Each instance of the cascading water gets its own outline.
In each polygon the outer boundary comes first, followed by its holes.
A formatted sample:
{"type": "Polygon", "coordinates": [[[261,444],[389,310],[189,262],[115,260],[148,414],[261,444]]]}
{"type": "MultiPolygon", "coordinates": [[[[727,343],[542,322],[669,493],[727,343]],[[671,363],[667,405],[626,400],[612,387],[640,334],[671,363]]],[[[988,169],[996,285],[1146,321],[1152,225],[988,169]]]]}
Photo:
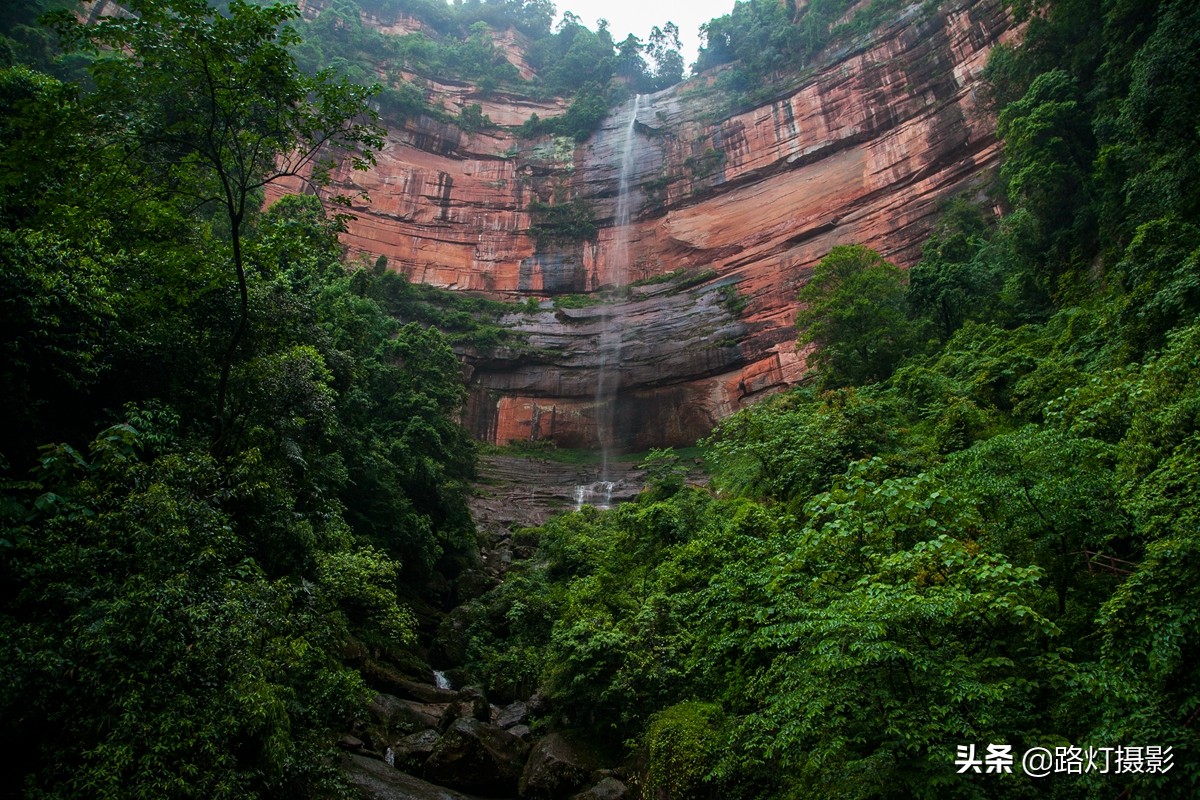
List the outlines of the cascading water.
{"type": "MultiPolygon", "coordinates": [[[[619,387],[623,324],[623,314],[620,306],[601,305],[601,326],[599,338],[595,412],[598,444],[601,454],[601,467],[598,482],[577,486],[575,491],[576,511],[585,503],[609,508],[614,485],[609,476],[609,461],[615,441],[615,417],[616,397],[619,387]]],[[[637,116],[643,98],[637,94],[631,102],[629,120],[624,130],[614,223],[614,235],[609,263],[612,283],[617,287],[626,283],[630,261],[630,243],[629,226],[634,213],[633,177],[638,157],[636,128],[637,116]]]]}
{"type": "Polygon", "coordinates": [[[615,487],[615,483],[611,481],[599,481],[591,484],[576,485],[574,494],[575,506],[575,511],[579,511],[584,505],[592,505],[602,509],[607,509],[611,506],[612,492],[615,487]]]}

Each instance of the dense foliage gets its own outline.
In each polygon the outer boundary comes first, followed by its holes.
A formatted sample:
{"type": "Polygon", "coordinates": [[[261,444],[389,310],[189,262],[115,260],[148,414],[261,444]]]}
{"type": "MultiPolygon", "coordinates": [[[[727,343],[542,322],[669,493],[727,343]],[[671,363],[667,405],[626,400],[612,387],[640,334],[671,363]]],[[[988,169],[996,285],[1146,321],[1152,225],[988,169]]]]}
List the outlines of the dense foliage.
{"type": "MultiPolygon", "coordinates": [[[[1187,0],[1065,0],[1016,10],[1029,22],[1022,47],[997,50],[988,69],[1006,150],[996,198],[961,198],[950,204],[908,278],[864,247],[836,248],[799,296],[800,341],[818,346],[809,359],[814,382],[724,420],[705,445],[711,485],[685,486],[669,452],[654,454],[651,487],[638,500],[602,514],[589,507],[522,534],[539,549],[507,583],[479,601],[465,639],[476,669],[500,692],[542,685],[560,721],[626,742],[647,796],[746,798],[1193,797],[1200,781],[1197,587],[1200,583],[1200,256],[1196,109],[1200,7],[1187,0]],[[1019,754],[1032,747],[1173,747],[1171,772],[1021,774],[1019,754]],[[1018,757],[1014,775],[961,774],[954,763],[959,745],[1011,744],[1018,757]],[[978,208],[1006,207],[999,220],[978,208]]],[[[738,3],[730,20],[786,15],[790,4],[738,3]]],[[[763,22],[763,36],[787,33],[763,22]]]]}
{"type": "MultiPolygon", "coordinates": [[[[522,534],[539,551],[450,626],[495,700],[543,688],[558,721],[627,743],[644,795],[675,798],[1195,796],[1200,742],[1200,170],[1198,6],[1190,0],[1062,0],[1017,10],[1028,22],[1021,48],[999,48],[988,67],[1006,153],[995,220],[968,197],[950,204],[907,279],[875,253],[853,246],[832,251],[797,300],[815,381],[724,421],[706,444],[712,484],[692,487],[673,453],[652,453],[646,493],[609,513],[587,508],[522,534]],[[1170,773],[979,775],[954,769],[958,745],[1174,748],[1170,773]]],[[[417,64],[498,86],[515,79],[489,33],[509,24],[530,38],[547,91],[576,91],[575,136],[650,54],[654,81],[676,69],[664,26],[657,53],[566,21],[551,34],[547,3],[361,0],[371,14],[415,14],[431,32],[395,38],[369,32],[353,3],[333,3],[295,35],[293,9],[228,2],[218,14],[199,0],[130,0],[140,14],[83,28],[61,15],[54,33],[36,24],[38,13],[66,5],[49,0],[6,5],[0,57],[0,386],[0,649],[0,795],[40,797],[331,797],[341,792],[328,747],[363,701],[362,679],[340,658],[353,639],[396,651],[412,642],[416,624],[407,602],[454,567],[471,534],[463,499],[474,452],[454,418],[464,397],[457,364],[439,324],[463,347],[507,344],[497,308],[464,298],[450,304],[382,269],[342,263],[338,221],[309,196],[259,208],[265,183],[337,152],[365,164],[378,140],[360,89],[318,66],[370,83],[376,62],[398,74],[417,64]]],[[[708,59],[747,81],[805,62],[849,4],[750,2],[710,25],[708,59]]],[[[587,208],[538,209],[545,237],[593,236],[587,208]]],[[[390,75],[381,102],[428,114],[421,88],[390,75]]]]}
{"type": "MultiPolygon", "coordinates": [[[[423,0],[333,0],[300,30],[302,39],[295,50],[298,61],[309,72],[331,67],[360,85],[380,84],[376,104],[387,121],[396,122],[420,115],[450,119],[448,111],[432,105],[424,82],[460,79],[474,83],[481,97],[508,90],[538,97],[573,97],[571,119],[526,126],[525,134],[556,133],[586,139],[611,105],[631,91],[648,93],[681,81],[684,70],[677,27],[671,22],[652,27],[644,42],[631,34],[618,44],[604,23],[594,32],[582,24],[580,18],[567,10],[552,31],[555,7],[547,0],[478,0],[453,4],[423,0]],[[379,22],[390,25],[400,20],[406,33],[382,33],[379,22]],[[524,58],[534,75],[525,79],[513,60],[524,58]],[[515,31],[518,53],[507,52],[505,42],[515,31]]],[[[473,106],[468,104],[456,117],[470,128],[491,123],[485,118],[463,119],[473,106]]]]}
{"type": "Polygon", "coordinates": [[[0,329],[0,406],[5,419],[0,445],[0,795],[36,797],[330,797],[341,791],[329,748],[365,701],[362,679],[341,660],[351,639],[399,652],[413,643],[417,625],[408,606],[474,542],[463,494],[473,471],[473,446],[456,420],[464,395],[459,365],[445,337],[427,326],[433,304],[399,277],[344,264],[337,236],[342,224],[313,197],[285,197],[262,212],[263,187],[279,174],[304,173],[318,181],[332,159],[367,162],[378,138],[361,89],[327,74],[304,75],[288,54],[294,8],[229,2],[220,13],[195,0],[130,0],[137,15],[94,20],[82,28],[69,13],[56,18],[55,33],[33,27],[38,4],[19,5],[0,76],[0,329]]]}
{"type": "Polygon", "coordinates": [[[733,68],[725,77],[725,84],[740,92],[771,92],[774,79],[802,71],[832,41],[869,31],[888,14],[904,6],[897,0],[876,0],[864,5],[848,0],[809,0],[805,2],[769,0],[736,0],[730,13],[716,18],[702,26],[701,31],[706,41],[694,69],[699,71],[731,63],[733,68]]]}

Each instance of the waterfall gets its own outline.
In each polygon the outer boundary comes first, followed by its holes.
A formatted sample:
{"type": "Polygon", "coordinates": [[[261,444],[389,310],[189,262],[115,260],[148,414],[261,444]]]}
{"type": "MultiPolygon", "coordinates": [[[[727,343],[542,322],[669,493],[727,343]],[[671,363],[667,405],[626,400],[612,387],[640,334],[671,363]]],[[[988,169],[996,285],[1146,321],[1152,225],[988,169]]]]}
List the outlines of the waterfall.
{"type": "MultiPolygon", "coordinates": [[[[606,304],[602,308],[601,332],[599,338],[599,360],[597,372],[596,408],[597,436],[602,461],[598,484],[609,482],[609,460],[615,440],[615,409],[620,380],[620,367],[622,343],[623,313],[606,304]]],[[[627,283],[630,263],[630,224],[634,211],[632,181],[637,160],[636,120],[642,98],[637,94],[631,102],[631,108],[622,143],[617,202],[614,220],[614,238],[609,259],[612,281],[617,287],[627,283]]]]}
{"type": "Polygon", "coordinates": [[[574,493],[575,511],[579,511],[585,504],[594,506],[600,509],[609,509],[612,501],[612,493],[615,486],[615,482],[602,480],[591,484],[584,484],[576,485],[574,493]]]}
{"type": "MultiPolygon", "coordinates": [[[[624,312],[620,305],[606,303],[600,306],[601,319],[598,346],[597,381],[595,400],[596,435],[601,455],[601,465],[598,480],[590,484],[577,485],[574,492],[575,510],[580,510],[585,503],[605,510],[611,506],[613,491],[616,485],[609,474],[609,462],[616,439],[615,430],[616,398],[619,390],[624,312]]],[[[618,287],[628,283],[630,260],[630,224],[635,212],[633,179],[638,158],[636,124],[642,97],[638,95],[631,100],[629,116],[621,143],[617,200],[613,223],[614,235],[608,260],[611,283],[618,287]]]]}

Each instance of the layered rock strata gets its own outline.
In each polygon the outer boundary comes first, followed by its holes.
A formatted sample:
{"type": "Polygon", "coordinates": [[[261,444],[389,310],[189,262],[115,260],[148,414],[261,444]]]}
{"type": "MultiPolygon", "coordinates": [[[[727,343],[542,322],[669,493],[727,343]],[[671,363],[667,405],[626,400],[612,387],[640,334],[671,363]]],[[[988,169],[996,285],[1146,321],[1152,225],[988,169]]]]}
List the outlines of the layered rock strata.
{"type": "MultiPolygon", "coordinates": [[[[528,347],[464,353],[472,392],[465,420],[478,438],[494,442],[548,438],[573,447],[595,444],[598,320],[608,314],[624,324],[615,414],[620,444],[631,449],[691,443],[722,417],[803,377],[804,359],[794,346],[795,292],[835,244],[864,243],[901,266],[911,266],[944,198],[981,189],[1000,154],[980,77],[991,48],[1016,34],[1000,0],[951,0],[932,12],[921,3],[905,8],[871,35],[832,50],[768,102],[749,109],[722,90],[719,70],[639,101],[632,170],[633,214],[628,230],[614,229],[624,138],[633,104],[615,109],[598,131],[582,144],[560,138],[521,140],[511,126],[467,134],[450,124],[420,118],[392,131],[374,171],[339,175],[339,191],[368,193],[344,239],[351,251],[378,258],[418,281],[515,300],[541,299],[536,312],[527,304],[504,321],[526,334],[528,347]],[[531,202],[559,203],[576,200],[598,227],[592,241],[572,242],[532,237],[531,202]],[[583,294],[610,307],[572,303],[553,303],[563,294],[583,294]],[[646,283],[677,271],[674,281],[646,283]]],[[[495,122],[507,126],[564,112],[563,103],[474,96],[468,87],[441,88],[452,104],[480,103],[495,122]]]]}

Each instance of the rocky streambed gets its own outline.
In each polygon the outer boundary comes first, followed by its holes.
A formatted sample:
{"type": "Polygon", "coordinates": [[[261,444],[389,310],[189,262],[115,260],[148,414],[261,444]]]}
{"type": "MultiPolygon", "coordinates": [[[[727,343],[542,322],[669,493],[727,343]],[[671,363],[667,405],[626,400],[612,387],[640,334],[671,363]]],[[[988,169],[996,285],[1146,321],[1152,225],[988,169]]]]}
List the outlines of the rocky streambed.
{"type": "MultiPolygon", "coordinates": [[[[549,718],[551,709],[538,693],[501,705],[493,704],[477,686],[454,687],[441,673],[428,672],[426,680],[412,678],[414,661],[402,667],[367,658],[360,665],[365,678],[376,694],[365,715],[338,741],[343,753],[341,766],[362,800],[477,800],[481,798],[557,800],[619,800],[632,797],[626,774],[616,764],[616,759],[603,755],[606,749],[572,730],[546,731],[538,722],[549,718]]],[[[467,673],[449,670],[456,677],[467,673]]]]}
{"type": "Polygon", "coordinates": [[[469,504],[477,526],[483,533],[495,533],[540,525],[553,515],[578,509],[580,502],[596,505],[614,505],[633,499],[645,485],[646,472],[638,468],[636,458],[626,460],[614,459],[601,476],[599,463],[569,463],[538,455],[521,456],[493,455],[481,459],[475,494],[469,504]],[[606,496],[599,492],[599,485],[606,482],[613,484],[606,496]],[[580,490],[590,493],[580,497],[580,490]]]}
{"type": "Polygon", "coordinates": [[[501,707],[491,704],[477,688],[450,689],[399,678],[371,702],[368,718],[356,725],[354,731],[342,737],[343,768],[363,800],[471,800],[475,798],[574,798],[578,800],[619,800],[630,796],[623,772],[606,768],[593,747],[571,731],[554,732],[535,738],[529,722],[547,710],[537,696],[501,707]]]}
{"type": "MultiPolygon", "coordinates": [[[[478,688],[469,684],[470,675],[457,669],[437,640],[430,647],[431,658],[446,668],[451,681],[413,662],[400,667],[361,655],[360,666],[368,683],[377,693],[367,712],[338,743],[343,750],[342,767],[363,800],[480,800],[484,798],[558,800],[619,800],[636,796],[629,777],[602,746],[571,730],[545,731],[537,723],[551,716],[547,703],[536,693],[498,706],[478,688]]],[[[580,502],[615,505],[634,498],[644,486],[646,476],[633,459],[609,463],[604,481],[600,481],[595,464],[565,462],[536,455],[490,455],[481,460],[480,479],[470,505],[477,526],[480,549],[478,566],[459,577],[457,595],[464,603],[500,583],[512,561],[534,555],[513,541],[514,530],[541,524],[555,514],[575,510],[580,502]]],[[[451,625],[457,615],[453,610],[445,616],[451,625]]]]}

